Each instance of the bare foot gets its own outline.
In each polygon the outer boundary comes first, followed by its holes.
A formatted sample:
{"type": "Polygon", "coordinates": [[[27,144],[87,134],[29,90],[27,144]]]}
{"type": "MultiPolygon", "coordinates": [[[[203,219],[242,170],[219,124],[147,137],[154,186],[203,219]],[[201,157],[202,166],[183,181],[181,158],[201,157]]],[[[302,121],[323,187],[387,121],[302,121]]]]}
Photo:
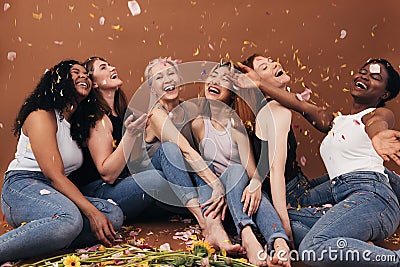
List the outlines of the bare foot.
{"type": "Polygon", "coordinates": [[[269,256],[267,260],[268,266],[280,266],[289,267],[291,266],[290,259],[290,250],[285,240],[281,238],[277,238],[274,242],[274,250],[275,252],[272,258],[270,257],[269,256]]]}
{"type": "Polygon", "coordinates": [[[199,225],[202,230],[205,229],[206,226],[204,217],[203,217],[201,209],[199,205],[199,202],[197,198],[193,198],[186,203],[186,206],[190,212],[194,215],[199,225]]]}
{"type": "Polygon", "coordinates": [[[215,249],[220,250],[226,250],[227,254],[234,255],[238,254],[241,250],[241,246],[238,244],[232,244],[227,233],[226,232],[221,222],[220,215],[213,219],[211,215],[205,217],[206,228],[203,232],[206,241],[208,241],[215,249]]]}
{"type": "Polygon", "coordinates": [[[254,234],[250,226],[246,226],[242,231],[241,235],[242,239],[242,244],[244,248],[246,251],[246,255],[250,263],[257,266],[264,266],[268,265],[266,260],[268,256],[254,234]]]}

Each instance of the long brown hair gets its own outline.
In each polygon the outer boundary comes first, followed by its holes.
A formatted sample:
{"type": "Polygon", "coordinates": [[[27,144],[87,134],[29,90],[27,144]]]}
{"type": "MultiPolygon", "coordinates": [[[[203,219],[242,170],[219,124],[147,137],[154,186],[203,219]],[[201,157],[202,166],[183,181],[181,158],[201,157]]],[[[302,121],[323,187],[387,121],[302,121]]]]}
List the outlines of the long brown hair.
{"type": "MultiPolygon", "coordinates": [[[[123,120],[127,106],[127,99],[125,93],[120,89],[122,88],[118,88],[115,93],[114,100],[114,107],[113,107],[116,112],[118,117],[122,120],[123,120]]],[[[104,112],[108,115],[112,112],[112,107],[109,107],[107,103],[99,92],[98,93],[99,89],[95,88],[92,90],[97,91],[96,96],[98,103],[98,105],[102,108],[98,111],[101,113],[104,112]]],[[[86,60],[83,64],[87,70],[91,79],[93,74],[94,68],[94,63],[96,60],[100,60],[105,62],[109,62],[103,58],[95,56],[96,57],[91,57],[86,60]]],[[[104,113],[100,116],[103,117],[104,113]]]]}

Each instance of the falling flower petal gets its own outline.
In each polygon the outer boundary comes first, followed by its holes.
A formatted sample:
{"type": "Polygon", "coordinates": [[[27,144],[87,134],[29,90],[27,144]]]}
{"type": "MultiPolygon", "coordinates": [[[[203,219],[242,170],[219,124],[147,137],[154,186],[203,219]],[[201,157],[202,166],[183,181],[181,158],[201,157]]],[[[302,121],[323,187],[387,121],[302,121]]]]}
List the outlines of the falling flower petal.
{"type": "Polygon", "coordinates": [[[10,51],[9,53],[8,51],[7,58],[9,61],[14,61],[16,58],[16,52],[12,51],[10,51]]]}
{"type": "Polygon", "coordinates": [[[39,22],[42,18],[42,13],[32,13],[32,17],[35,19],[39,20],[39,22]]]}
{"type": "Polygon", "coordinates": [[[308,101],[310,98],[310,94],[312,93],[312,89],[311,91],[310,89],[306,87],[304,91],[303,92],[299,94],[298,92],[296,95],[297,99],[300,101],[308,101]]]}
{"type": "Polygon", "coordinates": [[[340,39],[344,39],[347,35],[347,31],[343,29],[342,31],[341,29],[340,35],[340,39]]]}
{"type": "Polygon", "coordinates": [[[134,16],[139,15],[141,13],[141,9],[137,1],[133,0],[134,1],[128,1],[128,7],[133,17],[134,16]]]}
{"type": "Polygon", "coordinates": [[[306,164],[307,159],[306,158],[305,156],[301,156],[300,160],[300,164],[304,167],[306,164]]]}
{"type": "Polygon", "coordinates": [[[100,25],[104,25],[105,23],[105,16],[104,18],[103,16],[99,18],[99,23],[100,25]]]}
{"type": "Polygon", "coordinates": [[[4,8],[3,6],[4,11],[6,11],[12,6],[10,4],[6,2],[5,4],[4,2],[4,8]]]}
{"type": "Polygon", "coordinates": [[[200,51],[199,52],[199,48],[196,48],[195,53],[194,51],[193,56],[195,56],[199,55],[200,51]]]}

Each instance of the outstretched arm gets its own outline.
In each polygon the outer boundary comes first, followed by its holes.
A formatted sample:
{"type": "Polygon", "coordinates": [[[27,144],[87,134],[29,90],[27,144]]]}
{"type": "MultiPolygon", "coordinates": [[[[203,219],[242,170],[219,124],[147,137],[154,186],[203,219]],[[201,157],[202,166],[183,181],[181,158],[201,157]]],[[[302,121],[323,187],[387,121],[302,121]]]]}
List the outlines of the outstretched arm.
{"type": "Polygon", "coordinates": [[[277,88],[261,78],[254,70],[241,64],[239,65],[248,73],[244,74],[232,74],[231,79],[239,88],[254,88],[255,85],[262,91],[268,95],[273,99],[279,102],[280,104],[301,114],[317,129],[322,132],[327,133],[331,127],[331,123],[334,119],[333,112],[329,111],[322,107],[319,107],[306,101],[300,101],[296,95],[296,94],[277,88]]]}
{"type": "Polygon", "coordinates": [[[31,113],[26,120],[23,127],[25,132],[29,137],[31,147],[39,166],[43,173],[51,182],[53,187],[74,202],[78,207],[88,218],[90,222],[92,231],[103,244],[110,246],[116,234],[109,219],[103,214],[85,198],[76,186],[65,176],[64,167],[56,139],[57,125],[56,119],[54,113],[49,111],[39,110],[31,113]]]}
{"type": "Polygon", "coordinates": [[[396,164],[400,166],[400,132],[392,129],[395,121],[393,112],[385,108],[380,108],[375,110],[371,116],[366,120],[365,125],[365,130],[371,139],[373,145],[377,153],[386,161],[390,161],[391,158],[396,164]]]}

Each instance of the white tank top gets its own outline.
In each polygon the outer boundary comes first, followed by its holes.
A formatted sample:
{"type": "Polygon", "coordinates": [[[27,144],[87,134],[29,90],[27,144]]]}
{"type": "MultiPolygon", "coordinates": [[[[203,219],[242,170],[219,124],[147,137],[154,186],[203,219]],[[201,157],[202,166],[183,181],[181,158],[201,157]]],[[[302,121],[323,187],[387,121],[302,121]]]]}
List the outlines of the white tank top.
{"type": "Polygon", "coordinates": [[[218,177],[221,175],[230,164],[235,163],[241,164],[238,148],[237,144],[232,140],[231,133],[231,122],[229,121],[227,126],[224,131],[220,131],[215,129],[208,117],[203,117],[204,125],[204,137],[200,143],[200,151],[203,157],[207,161],[212,162],[215,168],[216,173],[218,177]]]}
{"type": "MultiPolygon", "coordinates": [[[[58,112],[59,111],[55,111],[57,124],[58,129],[56,135],[57,142],[60,153],[64,166],[64,171],[67,176],[73,171],[77,169],[82,165],[83,161],[83,157],[82,153],[77,144],[72,138],[70,134],[70,124],[64,119],[60,120],[60,116],[58,112]]],[[[17,146],[17,150],[15,154],[15,158],[9,165],[7,171],[14,170],[41,171],[32,151],[29,139],[21,129],[21,133],[18,142],[17,146]]]]}
{"type": "Polygon", "coordinates": [[[365,131],[365,126],[362,121],[363,116],[375,110],[375,108],[369,108],[356,114],[348,115],[343,115],[339,114],[333,121],[333,125],[331,130],[321,143],[320,149],[320,153],[330,177],[332,179],[340,175],[351,172],[360,171],[369,171],[378,172],[384,174],[383,160],[377,153],[373,147],[371,140],[365,131]]]}

